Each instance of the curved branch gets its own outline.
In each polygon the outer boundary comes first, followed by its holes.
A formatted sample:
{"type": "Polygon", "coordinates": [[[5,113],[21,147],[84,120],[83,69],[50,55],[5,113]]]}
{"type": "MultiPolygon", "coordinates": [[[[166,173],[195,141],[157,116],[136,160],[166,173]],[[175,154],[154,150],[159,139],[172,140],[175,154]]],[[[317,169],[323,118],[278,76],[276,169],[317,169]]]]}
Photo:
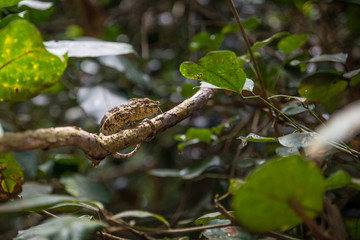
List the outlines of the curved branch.
{"type": "Polygon", "coordinates": [[[125,149],[153,137],[152,134],[156,135],[175,125],[191,115],[195,111],[203,107],[215,94],[214,90],[206,88],[201,88],[197,93],[190,98],[184,101],[168,111],[149,120],[153,123],[151,124],[147,121],[142,122],[134,128],[124,130],[116,134],[108,136],[99,136],[95,134],[87,132],[78,127],[60,127],[32,130],[16,133],[5,133],[0,140],[0,153],[15,151],[22,151],[40,149],[47,150],[67,146],[74,146],[83,150],[88,159],[90,159],[93,165],[97,166],[101,160],[112,153],[125,149]],[[152,124],[155,126],[155,133],[152,125],[152,124]]]}

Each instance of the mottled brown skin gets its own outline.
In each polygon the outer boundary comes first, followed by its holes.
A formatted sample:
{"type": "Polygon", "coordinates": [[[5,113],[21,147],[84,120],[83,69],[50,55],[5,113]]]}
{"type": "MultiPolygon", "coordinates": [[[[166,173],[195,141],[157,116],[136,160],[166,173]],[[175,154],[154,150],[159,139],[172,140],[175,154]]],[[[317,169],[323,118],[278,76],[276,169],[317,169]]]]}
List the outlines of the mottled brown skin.
{"type": "MultiPolygon", "coordinates": [[[[117,133],[125,126],[132,126],[136,125],[136,121],[140,120],[157,113],[161,111],[159,107],[160,103],[159,101],[154,101],[148,98],[138,99],[133,98],[129,100],[127,104],[117,106],[108,111],[104,116],[100,123],[100,135],[108,136],[117,133]]],[[[137,144],[136,148],[131,152],[127,154],[116,153],[112,153],[113,156],[119,158],[126,158],[131,156],[135,154],[139,148],[141,144],[137,144]]]]}

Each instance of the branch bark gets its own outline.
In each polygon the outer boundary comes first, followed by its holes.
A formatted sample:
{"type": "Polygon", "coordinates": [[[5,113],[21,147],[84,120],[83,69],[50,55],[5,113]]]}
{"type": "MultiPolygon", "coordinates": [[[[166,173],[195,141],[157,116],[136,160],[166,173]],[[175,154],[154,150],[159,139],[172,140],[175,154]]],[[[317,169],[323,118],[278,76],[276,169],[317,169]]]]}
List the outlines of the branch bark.
{"type": "Polygon", "coordinates": [[[95,167],[108,155],[114,152],[120,151],[134,145],[153,137],[152,134],[156,135],[175,125],[191,115],[195,111],[206,105],[207,101],[213,97],[215,93],[214,89],[205,88],[201,88],[197,93],[190,98],[184,101],[168,111],[161,114],[150,120],[155,127],[155,133],[152,125],[147,121],[143,121],[135,127],[130,129],[126,129],[116,134],[108,136],[101,136],[87,132],[78,127],[60,127],[31,130],[15,133],[5,133],[0,140],[0,153],[15,151],[23,151],[39,149],[48,150],[68,146],[74,146],[81,149],[95,167]]]}

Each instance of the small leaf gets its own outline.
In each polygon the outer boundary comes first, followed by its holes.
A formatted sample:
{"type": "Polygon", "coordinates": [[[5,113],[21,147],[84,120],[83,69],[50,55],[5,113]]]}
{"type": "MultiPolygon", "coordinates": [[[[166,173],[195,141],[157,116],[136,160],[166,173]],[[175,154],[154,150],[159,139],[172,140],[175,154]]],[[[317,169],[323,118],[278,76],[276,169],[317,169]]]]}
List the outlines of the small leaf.
{"type": "Polygon", "coordinates": [[[206,32],[202,32],[194,36],[192,42],[191,42],[189,47],[191,51],[196,51],[201,50],[210,51],[219,49],[219,48],[221,44],[224,39],[224,35],[220,34],[211,34],[206,32]]]}
{"type": "Polygon", "coordinates": [[[242,68],[241,61],[237,59],[235,53],[228,51],[214,51],[209,53],[201,59],[198,64],[191,62],[186,62],[182,63],[180,67],[180,71],[184,77],[191,79],[195,79],[200,81],[204,81],[221,88],[239,93],[241,92],[245,83],[246,76],[242,68]]]}
{"type": "Polygon", "coordinates": [[[241,137],[237,138],[243,140],[241,141],[258,142],[278,142],[278,139],[273,137],[264,137],[257,135],[253,133],[251,133],[246,137],[241,137]]]}
{"type": "Polygon", "coordinates": [[[1,153],[0,156],[0,202],[5,201],[7,200],[13,196],[15,196],[20,193],[22,189],[22,185],[24,180],[23,171],[21,167],[16,161],[11,152],[8,153],[1,153]]]}
{"type": "Polygon", "coordinates": [[[0,5],[1,9],[3,7],[7,7],[16,5],[21,1],[23,0],[2,0],[1,2],[0,0],[0,5]]]}
{"type": "Polygon", "coordinates": [[[65,186],[65,190],[72,195],[78,198],[82,199],[86,199],[92,201],[98,201],[104,203],[108,203],[110,200],[110,194],[109,190],[102,185],[98,183],[92,179],[82,176],[78,174],[71,175],[63,175],[59,181],[65,186]]]}
{"type": "Polygon", "coordinates": [[[254,43],[252,47],[252,51],[254,51],[261,47],[265,46],[269,44],[276,39],[277,39],[284,36],[289,35],[289,33],[285,32],[280,32],[275,34],[269,38],[259,42],[254,43]]]}
{"type": "Polygon", "coordinates": [[[65,217],[59,217],[51,219],[45,220],[43,223],[23,231],[20,231],[14,240],[42,239],[51,239],[62,240],[75,239],[80,240],[85,239],[89,239],[89,235],[107,226],[107,224],[99,221],[96,221],[83,218],[79,218],[71,216],[67,216],[65,217]]]}
{"type": "Polygon", "coordinates": [[[152,175],[160,177],[180,177],[187,180],[192,179],[193,179],[200,176],[204,171],[210,167],[215,166],[219,166],[220,164],[220,160],[217,156],[212,158],[201,160],[199,160],[194,163],[189,167],[183,169],[179,171],[174,170],[170,169],[155,169],[148,172],[152,175]]]}
{"type": "MultiPolygon", "coordinates": [[[[292,116],[308,111],[308,109],[304,107],[301,103],[297,102],[290,102],[290,103],[285,106],[285,107],[281,109],[281,112],[288,116],[292,116]]],[[[315,107],[315,105],[311,104],[310,106],[309,104],[309,109],[313,110],[315,107]]]]}
{"type": "Polygon", "coordinates": [[[347,81],[341,80],[337,74],[327,73],[316,73],[304,79],[301,83],[299,90],[299,94],[304,97],[309,101],[317,101],[326,103],[330,101],[333,97],[345,90],[348,84],[347,81]]]}
{"type": "Polygon", "coordinates": [[[186,139],[187,141],[195,139],[199,139],[201,142],[210,143],[212,138],[212,131],[209,129],[203,129],[191,128],[187,130],[186,135],[186,139]]]}
{"type": "Polygon", "coordinates": [[[330,176],[326,181],[326,189],[327,191],[344,187],[350,184],[351,184],[351,176],[342,170],[340,170],[330,175],[330,176]]]}
{"type": "Polygon", "coordinates": [[[306,215],[312,218],[316,217],[322,210],[323,206],[323,200],[325,189],[325,181],[319,169],[311,162],[304,161],[301,156],[288,156],[290,157],[277,158],[262,165],[251,174],[247,178],[244,184],[240,187],[235,196],[233,204],[235,211],[235,216],[243,227],[252,232],[265,232],[277,230],[284,231],[300,223],[301,220],[292,209],[290,205],[291,200],[296,201],[302,208],[306,215]]]}
{"type": "Polygon", "coordinates": [[[297,49],[307,42],[308,39],[308,35],[306,34],[298,34],[294,35],[291,35],[286,37],[279,41],[278,46],[277,44],[278,49],[282,51],[286,54],[288,54],[293,51],[297,49]]]}
{"type": "Polygon", "coordinates": [[[205,225],[210,221],[215,219],[219,219],[223,220],[227,219],[219,212],[212,212],[214,213],[209,213],[202,216],[198,218],[194,221],[194,224],[199,225],[205,225]]]}
{"type": "Polygon", "coordinates": [[[348,54],[343,53],[339,53],[337,54],[325,54],[313,57],[307,62],[313,62],[311,63],[320,62],[336,62],[340,63],[345,64],[348,56],[348,54]]]}
{"type": "Polygon", "coordinates": [[[237,191],[244,182],[242,179],[234,179],[234,178],[230,180],[229,188],[228,192],[231,194],[235,195],[237,191]]]}
{"type": "Polygon", "coordinates": [[[147,211],[135,210],[128,210],[130,211],[125,211],[114,215],[113,214],[112,219],[118,219],[128,217],[143,218],[150,217],[154,218],[158,220],[168,227],[170,226],[170,225],[167,220],[163,217],[157,214],[152,213],[147,211]]]}
{"type": "Polygon", "coordinates": [[[302,133],[294,133],[283,136],[278,138],[280,144],[286,147],[297,147],[297,148],[309,146],[311,142],[314,138],[314,133],[304,132],[300,132],[302,133]]]}
{"type": "Polygon", "coordinates": [[[58,57],[47,52],[43,45],[40,33],[33,25],[24,20],[16,20],[8,25],[0,31],[0,101],[23,101],[35,96],[45,89],[55,84],[62,75],[66,65],[66,60],[58,57]]]}
{"type": "Polygon", "coordinates": [[[51,52],[55,51],[56,52],[67,52],[69,57],[96,57],[112,55],[121,55],[130,54],[135,52],[131,45],[126,43],[122,43],[101,41],[90,40],[88,41],[52,41],[44,42],[46,49],[51,52]]]}

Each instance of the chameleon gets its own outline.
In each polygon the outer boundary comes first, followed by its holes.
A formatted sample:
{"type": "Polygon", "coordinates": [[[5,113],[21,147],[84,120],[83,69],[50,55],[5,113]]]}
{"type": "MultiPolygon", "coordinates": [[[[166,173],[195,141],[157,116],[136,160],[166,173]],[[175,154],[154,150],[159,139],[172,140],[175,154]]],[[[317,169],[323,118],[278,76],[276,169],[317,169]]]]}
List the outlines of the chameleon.
{"type": "MultiPolygon", "coordinates": [[[[159,107],[160,103],[159,101],[155,101],[148,98],[133,98],[128,101],[127,104],[120,105],[115,107],[111,109],[105,114],[100,123],[100,136],[108,136],[117,133],[126,126],[130,126],[132,127],[136,125],[136,121],[143,119],[147,117],[155,114],[162,111],[159,107]]],[[[132,152],[126,154],[118,153],[118,152],[111,154],[117,158],[127,158],[133,156],[139,149],[141,144],[139,143],[132,152]]],[[[150,120],[147,121],[151,124],[154,129],[155,127],[150,120]]]]}

